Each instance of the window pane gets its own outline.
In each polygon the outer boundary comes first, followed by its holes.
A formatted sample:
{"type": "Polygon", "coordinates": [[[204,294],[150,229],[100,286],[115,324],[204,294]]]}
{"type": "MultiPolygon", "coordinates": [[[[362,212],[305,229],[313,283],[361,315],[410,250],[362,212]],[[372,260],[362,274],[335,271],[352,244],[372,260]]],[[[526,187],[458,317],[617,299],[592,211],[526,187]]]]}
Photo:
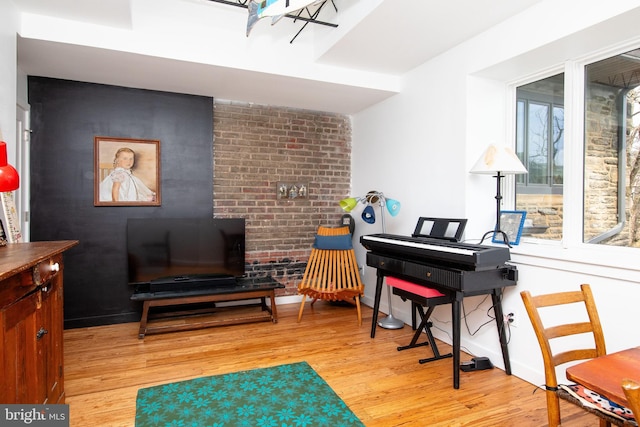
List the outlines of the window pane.
{"type": "Polygon", "coordinates": [[[564,108],[555,106],[553,109],[552,127],[553,126],[552,144],[553,152],[551,157],[552,163],[552,174],[553,184],[563,185],[564,139],[564,108]]]}
{"type": "Polygon", "coordinates": [[[528,135],[528,161],[526,165],[529,172],[529,184],[546,184],[548,175],[549,123],[550,119],[549,114],[549,106],[532,103],[529,106],[528,135]]]}
{"type": "MultiPolygon", "coordinates": [[[[516,122],[516,153],[521,160],[524,160],[526,155],[525,154],[526,147],[525,146],[525,138],[524,133],[526,128],[525,111],[525,103],[522,99],[517,101],[516,122]]],[[[526,174],[517,174],[516,177],[516,183],[523,184],[527,182],[526,180],[527,176],[526,174]]]]}
{"type": "Polygon", "coordinates": [[[516,152],[527,168],[529,174],[517,176],[516,185],[516,209],[527,211],[527,218],[522,235],[545,239],[558,240],[562,238],[562,200],[564,137],[564,74],[558,74],[517,88],[516,135],[516,152]]]}
{"type": "Polygon", "coordinates": [[[638,232],[639,201],[638,196],[638,120],[636,116],[639,110],[638,93],[640,66],[640,50],[636,50],[591,64],[585,67],[585,105],[584,218],[583,237],[584,242],[620,246],[640,246],[638,232]]]}

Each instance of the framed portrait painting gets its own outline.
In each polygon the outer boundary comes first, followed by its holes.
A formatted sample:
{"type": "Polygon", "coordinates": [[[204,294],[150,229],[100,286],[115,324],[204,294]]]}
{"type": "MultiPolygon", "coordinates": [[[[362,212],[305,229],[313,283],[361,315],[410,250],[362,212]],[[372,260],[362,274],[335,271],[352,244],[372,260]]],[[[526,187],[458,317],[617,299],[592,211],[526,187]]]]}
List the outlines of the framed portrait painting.
{"type": "MultiPolygon", "coordinates": [[[[506,234],[509,245],[518,245],[521,237],[526,215],[526,211],[500,211],[500,230],[506,234]]],[[[492,242],[497,243],[505,243],[503,235],[500,233],[494,233],[492,242]]]]}
{"type": "Polygon", "coordinates": [[[160,140],[133,139],[97,136],[94,139],[94,206],[161,206],[160,157],[160,140]]]}

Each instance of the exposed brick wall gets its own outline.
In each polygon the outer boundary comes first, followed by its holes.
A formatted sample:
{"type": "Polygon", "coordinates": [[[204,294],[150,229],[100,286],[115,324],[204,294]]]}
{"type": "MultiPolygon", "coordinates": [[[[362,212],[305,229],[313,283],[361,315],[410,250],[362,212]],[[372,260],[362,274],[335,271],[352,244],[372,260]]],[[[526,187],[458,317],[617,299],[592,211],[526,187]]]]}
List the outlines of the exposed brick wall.
{"type": "Polygon", "coordinates": [[[319,225],[338,225],[343,213],[337,202],[349,195],[351,171],[351,138],[352,132],[350,118],[344,115],[234,102],[214,100],[214,165],[213,200],[215,217],[241,217],[246,219],[246,270],[248,275],[259,276],[270,274],[287,287],[279,295],[297,295],[297,285],[304,271],[316,230],[319,225]],[[307,198],[277,199],[277,182],[308,182],[307,198]]]}

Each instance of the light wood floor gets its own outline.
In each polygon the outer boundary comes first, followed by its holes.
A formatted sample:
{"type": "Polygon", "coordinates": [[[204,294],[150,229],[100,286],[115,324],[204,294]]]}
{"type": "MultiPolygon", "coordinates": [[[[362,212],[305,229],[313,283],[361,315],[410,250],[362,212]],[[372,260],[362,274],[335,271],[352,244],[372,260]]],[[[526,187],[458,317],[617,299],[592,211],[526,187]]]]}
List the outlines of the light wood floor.
{"type": "MultiPolygon", "coordinates": [[[[296,322],[298,304],[278,306],[279,323],[258,323],[146,336],[144,340],[138,340],[138,323],[65,330],[65,386],[72,427],[101,426],[134,426],[136,392],[140,388],[199,377],[303,361],[308,362],[368,427],[385,426],[546,426],[545,394],[530,384],[496,369],[461,374],[460,390],[453,389],[451,358],[420,365],[417,359],[431,356],[431,348],[425,347],[398,352],[395,347],[409,343],[413,331],[408,325],[399,330],[378,329],[375,340],[369,337],[372,309],[363,306],[363,326],[357,327],[355,308],[333,305],[319,301],[311,309],[307,303],[301,324],[296,322]]],[[[564,426],[598,426],[598,419],[564,402],[562,407],[564,426]]],[[[441,352],[449,352],[449,346],[439,342],[441,352]]],[[[538,351],[537,343],[532,343],[532,351],[538,351]]],[[[462,360],[469,360],[470,356],[463,354],[462,360]]]]}

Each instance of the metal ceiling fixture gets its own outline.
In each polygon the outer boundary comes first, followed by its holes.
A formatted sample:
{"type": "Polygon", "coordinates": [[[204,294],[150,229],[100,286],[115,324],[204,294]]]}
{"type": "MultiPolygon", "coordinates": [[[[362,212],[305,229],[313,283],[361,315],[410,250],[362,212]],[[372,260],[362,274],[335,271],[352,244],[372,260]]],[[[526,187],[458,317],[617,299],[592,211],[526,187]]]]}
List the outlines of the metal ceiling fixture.
{"type": "MultiPolygon", "coordinates": [[[[322,9],[328,2],[332,4],[336,13],[338,10],[333,0],[325,0],[316,4],[305,7],[299,10],[294,14],[287,14],[283,16],[296,21],[303,21],[304,24],[290,41],[291,44],[307,26],[309,23],[327,26],[337,28],[339,24],[336,24],[324,21],[318,19],[319,14],[322,9]]],[[[251,0],[207,0],[214,2],[247,9],[251,0]]]]}

